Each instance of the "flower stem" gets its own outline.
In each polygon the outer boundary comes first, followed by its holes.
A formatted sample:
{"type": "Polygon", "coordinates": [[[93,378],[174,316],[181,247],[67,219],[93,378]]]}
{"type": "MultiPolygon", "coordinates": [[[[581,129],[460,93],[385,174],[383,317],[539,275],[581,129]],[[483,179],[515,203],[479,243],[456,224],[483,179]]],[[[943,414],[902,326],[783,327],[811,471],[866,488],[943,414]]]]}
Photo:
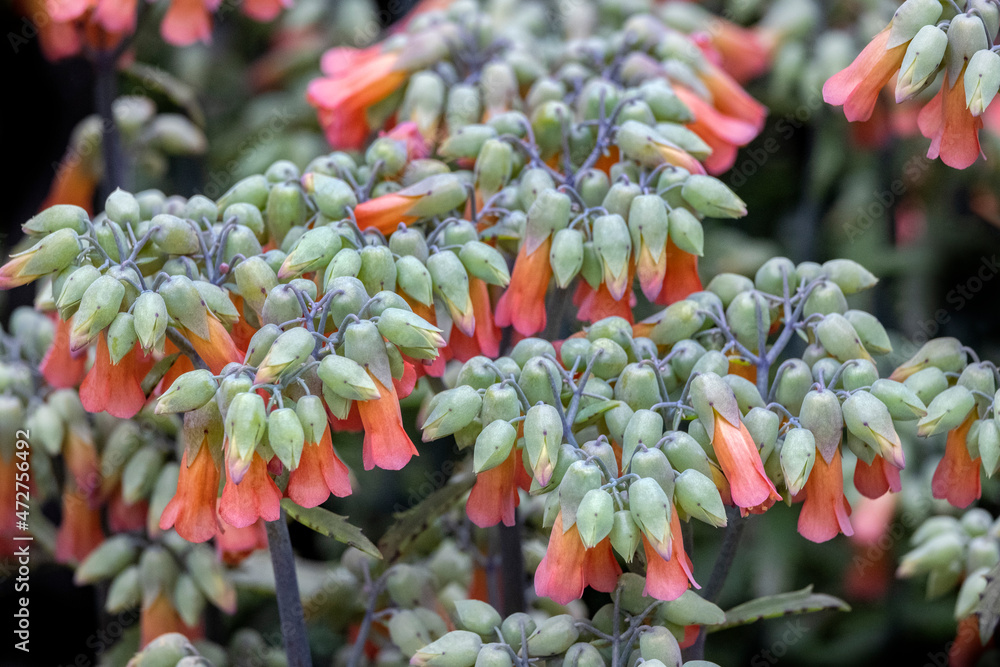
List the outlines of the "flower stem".
{"type": "Polygon", "coordinates": [[[282,635],[289,667],[311,667],[312,663],[310,655],[302,602],[300,596],[294,559],[286,521],[286,512],[282,509],[280,517],[274,522],[265,522],[271,559],[275,577],[276,593],[282,635]]]}
{"type": "Polygon", "coordinates": [[[95,81],[95,105],[101,120],[102,139],[101,141],[104,170],[100,195],[102,200],[117,188],[125,185],[125,161],[120,136],[113,112],[113,103],[117,94],[116,63],[120,54],[116,48],[108,51],[99,51],[94,55],[95,81]]]}
{"type": "Polygon", "coordinates": [[[524,559],[522,550],[521,525],[516,508],[514,526],[499,525],[499,534],[501,565],[500,569],[501,579],[501,591],[504,617],[525,610],[524,581],[524,559]]]}

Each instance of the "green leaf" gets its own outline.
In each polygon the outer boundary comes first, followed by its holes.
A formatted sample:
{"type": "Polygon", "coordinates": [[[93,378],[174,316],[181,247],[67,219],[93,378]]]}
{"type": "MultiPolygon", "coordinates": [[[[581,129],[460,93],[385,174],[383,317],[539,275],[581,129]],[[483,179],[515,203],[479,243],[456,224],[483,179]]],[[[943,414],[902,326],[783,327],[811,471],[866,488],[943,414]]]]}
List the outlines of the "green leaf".
{"type": "Polygon", "coordinates": [[[845,602],[831,595],[812,592],[812,584],[801,590],[758,598],[736,606],[726,612],[726,619],[723,624],[708,628],[709,632],[745,625],[764,619],[796,614],[809,613],[829,609],[844,611],[850,611],[850,606],[845,602]]]}
{"type": "Polygon", "coordinates": [[[414,507],[404,512],[395,514],[396,521],[387,531],[379,542],[379,548],[387,563],[397,559],[417,537],[430,527],[435,520],[446,512],[471,489],[475,481],[474,474],[454,478],[441,488],[432,493],[414,507]]]}
{"type": "Polygon", "coordinates": [[[304,508],[295,503],[290,499],[286,498],[281,501],[282,507],[292,518],[319,533],[333,538],[376,558],[383,558],[376,546],[362,534],[361,529],[349,523],[346,517],[340,516],[320,507],[310,508],[304,508]]]}
{"type": "Polygon", "coordinates": [[[1000,619],[1000,564],[997,564],[986,576],[987,584],[980,596],[980,600],[973,613],[979,615],[979,626],[981,642],[985,644],[992,637],[1000,619]]]}

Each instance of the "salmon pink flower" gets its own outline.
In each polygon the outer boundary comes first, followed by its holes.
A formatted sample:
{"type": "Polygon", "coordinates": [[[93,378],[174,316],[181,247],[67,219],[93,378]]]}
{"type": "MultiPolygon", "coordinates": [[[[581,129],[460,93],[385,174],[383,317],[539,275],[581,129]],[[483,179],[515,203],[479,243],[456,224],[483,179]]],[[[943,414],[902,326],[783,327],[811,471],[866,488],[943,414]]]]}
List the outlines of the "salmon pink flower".
{"type": "Polygon", "coordinates": [[[348,468],[338,457],[333,448],[330,428],[327,426],[318,442],[305,442],[298,467],[290,472],[286,495],[299,505],[308,508],[315,507],[326,501],[331,493],[338,497],[347,497],[352,492],[348,468]]]}
{"type": "Polygon", "coordinates": [[[983,117],[975,116],[966,106],[965,88],[962,84],[966,68],[964,66],[954,82],[950,82],[946,70],[941,90],[921,110],[918,117],[918,126],[922,135],[932,140],[926,156],[931,159],[940,158],[946,165],[958,169],[964,169],[975,163],[981,153],[978,131],[983,127],[983,117]]]}
{"type": "Polygon", "coordinates": [[[935,470],[932,480],[932,493],[934,498],[946,500],[955,507],[962,508],[966,507],[981,496],[980,458],[972,459],[967,447],[967,438],[972,425],[976,420],[977,414],[974,408],[960,426],[947,433],[945,454],[935,470]]]}
{"type": "Polygon", "coordinates": [[[160,27],[160,33],[165,41],[175,46],[188,46],[198,41],[209,43],[211,36],[212,20],[211,13],[221,4],[221,0],[172,0],[160,27]]]}
{"type": "Polygon", "coordinates": [[[340,47],[327,52],[320,63],[326,77],[312,81],[308,87],[307,100],[319,110],[319,120],[332,147],[348,150],[357,150],[363,147],[364,141],[374,131],[367,117],[368,109],[388,97],[402,87],[408,76],[398,52],[383,51],[380,44],[363,50],[340,47]]]}
{"type": "Polygon", "coordinates": [[[875,455],[871,466],[859,459],[854,474],[854,484],[859,493],[870,499],[879,498],[888,491],[895,493],[901,491],[900,469],[888,462],[880,455],[875,455]]]}
{"type": "Polygon", "coordinates": [[[79,395],[84,408],[91,413],[106,411],[113,416],[125,419],[131,418],[140,411],[147,400],[140,383],[148,370],[145,364],[137,363],[136,355],[141,353],[138,343],[116,364],[112,363],[106,339],[106,335],[103,331],[98,338],[95,361],[80,387],[79,395]]]}
{"type": "Polygon", "coordinates": [[[92,505],[76,487],[74,483],[70,483],[62,493],[62,513],[61,522],[56,537],[54,556],[57,562],[62,563],[81,562],[94,549],[104,541],[100,509],[92,505]]]}
{"type": "Polygon", "coordinates": [[[585,588],[589,586],[601,592],[612,592],[622,571],[613,554],[610,541],[607,537],[590,550],[582,544],[576,524],[563,531],[562,512],[556,516],[545,555],[535,573],[534,580],[536,593],[540,597],[548,597],[562,605],[581,597],[585,588]]]}
{"type": "MultiPolygon", "coordinates": [[[[632,309],[637,304],[637,298],[629,289],[621,299],[615,300],[606,283],[602,283],[596,291],[585,281],[581,279],[573,296],[573,303],[578,307],[577,319],[586,322],[595,322],[610,316],[620,317],[634,324],[634,317],[632,309]]],[[[631,274],[628,282],[631,283],[631,274]]]]}
{"type": "Polygon", "coordinates": [[[732,424],[713,408],[714,418],[714,431],[712,445],[721,468],[730,486],[730,492],[733,503],[741,508],[741,513],[744,517],[749,513],[762,513],[781,498],[765,471],[756,445],[746,426],[741,422],[736,425],[732,424]]]}
{"type": "Polygon", "coordinates": [[[39,369],[48,384],[55,388],[69,388],[76,387],[83,379],[86,373],[86,354],[80,353],[74,355],[70,349],[70,332],[72,328],[72,318],[64,320],[55,315],[55,328],[53,341],[42,360],[39,369]]]}
{"type": "Polygon", "coordinates": [[[773,53],[774,40],[769,33],[761,29],[745,28],[725,19],[713,17],[710,31],[703,33],[696,33],[691,36],[705,53],[713,51],[717,54],[721,67],[738,82],[746,82],[764,73],[770,65],[773,53]]]}
{"type": "Polygon", "coordinates": [[[188,451],[184,452],[181,462],[177,490],[161,514],[159,525],[161,530],[174,528],[179,535],[190,542],[204,542],[217,534],[219,527],[216,516],[216,507],[221,473],[206,435],[192,461],[188,461],[188,451]]]}
{"type": "Polygon", "coordinates": [[[698,256],[679,249],[673,241],[668,239],[666,247],[666,270],[663,280],[662,288],[654,302],[659,305],[667,305],[684,299],[689,295],[702,289],[702,284],[698,272],[698,256]]]}
{"type": "Polygon", "coordinates": [[[660,600],[675,600],[691,587],[700,588],[693,576],[693,565],[683,546],[683,542],[680,538],[681,532],[680,520],[676,509],[671,508],[671,522],[669,540],[671,544],[670,549],[671,557],[665,560],[662,554],[663,549],[657,549],[649,540],[646,535],[642,533],[642,541],[647,564],[646,581],[643,593],[660,600]]]}
{"type": "Polygon", "coordinates": [[[275,19],[281,12],[284,9],[290,8],[293,4],[291,0],[244,0],[241,6],[242,12],[254,20],[260,22],[269,22],[275,19]]]}
{"type": "Polygon", "coordinates": [[[244,528],[253,524],[262,517],[265,521],[276,521],[280,515],[281,492],[268,473],[267,465],[259,453],[254,452],[249,468],[239,483],[235,483],[231,478],[227,477],[219,504],[219,516],[227,523],[237,528],[244,528]]]}
{"type": "Polygon", "coordinates": [[[839,447],[828,464],[817,449],[814,466],[804,488],[805,498],[801,510],[798,523],[798,532],[808,540],[819,543],[833,538],[839,533],[849,536],[853,535],[853,528],[850,521],[851,508],[844,495],[841,455],[839,447]]]}
{"type": "Polygon", "coordinates": [[[222,562],[229,566],[236,566],[254,551],[268,548],[268,543],[265,524],[261,519],[248,526],[241,529],[228,524],[219,516],[219,531],[215,541],[217,555],[222,562]]]}
{"type": "Polygon", "coordinates": [[[155,596],[144,597],[140,618],[140,640],[139,647],[142,648],[161,635],[168,633],[181,633],[190,640],[195,640],[203,636],[203,631],[198,627],[187,626],[180,617],[168,592],[161,588],[155,596]]]}
{"type": "Polygon", "coordinates": [[[412,456],[419,454],[403,427],[399,401],[395,386],[386,387],[372,375],[372,379],[381,394],[379,398],[355,402],[364,428],[363,455],[363,464],[366,471],[376,467],[388,470],[398,470],[403,468],[412,456]]]}
{"type": "Polygon", "coordinates": [[[530,336],[544,329],[546,324],[545,298],[552,273],[549,257],[552,239],[550,234],[532,253],[527,254],[527,243],[522,243],[515,261],[510,283],[497,304],[495,322],[500,327],[513,326],[516,331],[525,336],[530,336]]]}
{"type": "Polygon", "coordinates": [[[227,364],[235,362],[242,362],[244,355],[236,346],[230,334],[222,323],[209,314],[206,319],[209,331],[209,338],[205,340],[189,329],[182,328],[181,331],[204,362],[213,373],[219,374],[227,364]]]}
{"type": "Polygon", "coordinates": [[[491,527],[502,521],[505,526],[513,526],[515,522],[515,511],[520,501],[518,487],[526,491],[530,488],[531,478],[524,469],[521,450],[513,447],[507,459],[495,467],[477,474],[475,483],[466,504],[466,513],[474,524],[482,528],[491,527]]]}
{"type": "Polygon", "coordinates": [[[693,114],[694,119],[685,126],[700,137],[713,151],[704,161],[704,169],[713,174],[719,174],[729,169],[735,163],[738,147],[745,146],[758,135],[760,128],[752,122],[726,114],[685,87],[678,85],[673,88],[675,93],[693,114]]]}
{"type": "Polygon", "coordinates": [[[879,92],[899,69],[910,41],[888,48],[891,30],[891,23],[878,33],[850,65],[827,80],[823,87],[823,98],[829,104],[836,106],[843,105],[845,115],[848,121],[864,121],[871,117],[879,92]]]}
{"type": "MultiPolygon", "coordinates": [[[[500,333],[495,323],[488,287],[484,280],[469,275],[469,288],[475,325],[474,336],[468,336],[457,327],[453,327],[447,347],[453,353],[453,357],[463,362],[480,355],[496,359],[500,351],[500,333]]],[[[436,360],[443,358],[440,353],[436,360]]]]}

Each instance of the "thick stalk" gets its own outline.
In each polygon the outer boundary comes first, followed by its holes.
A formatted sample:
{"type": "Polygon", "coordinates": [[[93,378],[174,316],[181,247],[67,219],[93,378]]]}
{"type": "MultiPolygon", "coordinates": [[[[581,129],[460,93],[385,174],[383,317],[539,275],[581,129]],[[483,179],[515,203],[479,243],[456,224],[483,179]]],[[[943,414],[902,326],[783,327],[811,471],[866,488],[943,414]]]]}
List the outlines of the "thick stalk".
{"type": "Polygon", "coordinates": [[[501,565],[500,569],[501,579],[501,594],[503,606],[502,612],[505,617],[517,612],[525,611],[524,582],[524,561],[522,547],[521,525],[519,521],[517,510],[515,510],[515,521],[513,526],[499,525],[499,534],[501,565]]]}
{"type": "Polygon", "coordinates": [[[265,522],[270,554],[275,577],[276,593],[282,635],[289,667],[311,667],[312,663],[309,651],[303,608],[298,585],[294,559],[284,509],[277,521],[265,522]]]}
{"type": "MultiPolygon", "coordinates": [[[[702,597],[712,602],[716,602],[724,586],[725,582],[734,560],[745,525],[746,520],[741,517],[739,508],[727,508],[728,522],[721,547],[708,582],[701,592],[702,597]]],[[[685,660],[700,660],[704,658],[706,631],[703,626],[695,643],[684,652],[685,660]]]]}

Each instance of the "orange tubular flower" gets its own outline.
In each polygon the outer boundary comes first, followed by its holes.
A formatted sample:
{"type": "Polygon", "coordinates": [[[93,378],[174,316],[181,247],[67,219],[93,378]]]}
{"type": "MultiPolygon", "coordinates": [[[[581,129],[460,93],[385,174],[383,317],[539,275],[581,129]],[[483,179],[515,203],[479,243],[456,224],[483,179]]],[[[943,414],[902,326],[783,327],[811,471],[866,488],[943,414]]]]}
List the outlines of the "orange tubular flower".
{"type": "Polygon", "coordinates": [[[210,42],[212,23],[211,12],[218,8],[221,0],[173,0],[160,26],[160,33],[164,40],[175,46],[187,46],[199,41],[206,43],[210,42]]]}
{"type": "Polygon", "coordinates": [[[932,493],[934,498],[946,500],[955,507],[964,508],[981,496],[980,458],[972,459],[967,448],[967,437],[970,429],[976,418],[976,411],[972,410],[962,424],[948,433],[946,441],[946,450],[934,473],[932,480],[932,493]]]}
{"type": "Polygon", "coordinates": [[[667,255],[666,259],[667,265],[662,287],[655,301],[659,305],[667,305],[686,298],[690,294],[702,290],[702,284],[698,272],[698,256],[679,249],[672,241],[668,239],[666,249],[667,255]]]}
{"type": "Polygon", "coordinates": [[[220,531],[215,541],[217,555],[222,562],[229,566],[236,566],[256,550],[269,548],[264,522],[260,520],[247,527],[239,528],[229,525],[220,517],[220,531]]]}
{"type": "Polygon", "coordinates": [[[192,640],[200,638],[203,634],[201,628],[188,626],[184,624],[169,595],[161,589],[156,596],[143,604],[140,619],[140,649],[161,635],[168,633],[180,633],[192,640]]]}
{"type": "Polygon", "coordinates": [[[562,515],[560,511],[555,520],[546,552],[535,573],[534,580],[536,593],[540,597],[549,597],[559,604],[565,604],[582,596],[585,587],[589,586],[601,592],[612,592],[622,571],[612,552],[610,538],[606,538],[590,550],[584,547],[575,524],[564,532],[562,524],[562,515]]]}
{"type": "Polygon", "coordinates": [[[181,331],[198,354],[214,374],[219,374],[228,363],[237,362],[242,362],[244,355],[236,346],[232,338],[222,322],[209,315],[207,319],[209,331],[209,338],[204,340],[188,329],[182,327],[181,331]]]}
{"type": "Polygon", "coordinates": [[[680,86],[675,86],[674,91],[694,115],[694,120],[685,126],[693,132],[709,145],[713,152],[704,160],[705,169],[710,173],[718,174],[728,170],[735,162],[738,147],[746,145],[756,137],[760,129],[751,122],[725,114],[690,90],[680,86]]]}
{"type": "MultiPolygon", "coordinates": [[[[475,356],[482,355],[492,358],[499,356],[500,342],[500,333],[495,323],[487,284],[480,279],[469,275],[469,286],[475,322],[475,336],[469,337],[457,327],[453,327],[448,345],[455,358],[463,362],[475,356]]],[[[442,355],[437,358],[441,359],[442,355]]]]}
{"type": "MultiPolygon", "coordinates": [[[[634,324],[634,317],[632,309],[637,304],[637,298],[630,290],[626,292],[627,298],[615,300],[606,283],[602,283],[597,290],[593,290],[586,281],[580,280],[573,296],[573,302],[578,308],[577,319],[586,322],[595,322],[604,318],[612,316],[620,317],[634,324]]],[[[628,281],[631,285],[631,276],[628,281]]]]}
{"type": "Polygon", "coordinates": [[[274,20],[280,13],[283,9],[290,8],[292,4],[291,0],[244,0],[241,6],[243,12],[248,16],[256,21],[263,22],[268,22],[274,20]]]}
{"type": "Polygon", "coordinates": [[[104,535],[101,523],[100,509],[91,505],[72,482],[64,491],[62,497],[62,519],[57,533],[54,556],[58,563],[80,562],[94,549],[104,541],[104,535]]]}
{"type": "Polygon", "coordinates": [[[931,159],[939,157],[946,165],[958,169],[964,169],[975,163],[981,153],[978,131],[984,126],[982,117],[973,116],[966,106],[965,87],[962,83],[966,71],[964,67],[954,83],[949,83],[948,74],[946,70],[941,90],[923,107],[918,116],[918,126],[922,135],[932,140],[926,156],[931,159]]]}
{"type": "Polygon", "coordinates": [[[524,336],[531,336],[545,328],[546,324],[545,298],[552,273],[549,258],[552,236],[548,236],[530,255],[526,254],[526,244],[522,243],[515,262],[509,286],[500,298],[497,304],[495,322],[499,327],[513,326],[516,331],[524,336]]]}
{"type": "Polygon", "coordinates": [[[227,523],[237,528],[244,528],[254,524],[257,520],[262,518],[266,521],[276,521],[280,515],[281,492],[268,474],[267,465],[262,457],[255,452],[249,468],[242,479],[238,484],[227,477],[219,505],[219,516],[227,523]]]}
{"type": "Polygon", "coordinates": [[[888,491],[896,493],[901,490],[900,470],[896,467],[883,459],[882,455],[876,455],[871,466],[859,459],[854,473],[854,485],[860,494],[871,499],[879,498],[888,491]]]}
{"type": "Polygon", "coordinates": [[[363,464],[366,471],[376,467],[388,470],[398,470],[403,468],[412,456],[419,454],[403,427],[398,397],[395,386],[387,388],[377,378],[371,376],[380,393],[380,398],[355,402],[364,428],[363,455],[363,464]]]}
{"type": "MultiPolygon", "coordinates": [[[[87,161],[74,154],[67,153],[60,165],[49,192],[41,208],[46,208],[60,204],[69,204],[79,206],[92,214],[94,208],[93,201],[99,179],[87,161]]],[[[69,151],[74,151],[75,147],[71,147],[69,151]]]]}
{"type": "Polygon", "coordinates": [[[849,66],[826,81],[823,87],[823,99],[829,104],[836,106],[843,105],[845,115],[848,121],[867,121],[872,114],[879,92],[899,69],[905,54],[909,41],[891,48],[887,48],[891,29],[891,23],[878,33],[849,66]]]}
{"type": "Polygon", "coordinates": [[[84,378],[86,371],[86,355],[81,353],[74,356],[70,350],[69,335],[72,328],[71,320],[65,320],[55,317],[55,330],[52,344],[46,353],[40,365],[39,369],[48,384],[55,388],[69,388],[76,387],[84,378]]]}
{"type": "Polygon", "coordinates": [[[761,30],[752,28],[745,28],[724,19],[714,19],[712,32],[692,35],[703,51],[713,50],[718,54],[723,69],[739,82],[746,82],[764,73],[770,65],[772,57],[772,48],[773,40],[761,30]]]}
{"type": "Polygon", "coordinates": [[[325,53],[322,62],[325,78],[317,79],[310,83],[307,92],[308,102],[319,109],[319,120],[331,145],[336,148],[348,150],[362,149],[365,140],[372,131],[366,116],[367,109],[385,99],[402,86],[409,74],[400,65],[398,52],[381,52],[381,45],[362,50],[340,47],[325,53]]]}
{"type": "Polygon", "coordinates": [[[731,497],[735,505],[741,507],[741,513],[744,517],[749,513],[761,513],[765,511],[781,498],[772,482],[767,476],[757,448],[746,426],[741,421],[737,427],[730,423],[718,412],[714,410],[714,434],[712,444],[721,468],[730,485],[731,497]]]}
{"type": "Polygon", "coordinates": [[[482,528],[492,527],[502,521],[505,526],[513,526],[515,522],[515,511],[519,504],[518,487],[527,491],[530,487],[531,478],[523,468],[521,449],[513,448],[507,459],[498,466],[477,474],[475,483],[466,504],[466,513],[474,524],[482,528]]]}
{"type": "Polygon", "coordinates": [[[643,593],[657,599],[667,601],[677,599],[691,586],[700,588],[693,576],[693,564],[684,550],[683,543],[679,537],[681,533],[680,519],[676,510],[672,508],[670,529],[671,553],[670,559],[664,559],[660,552],[650,543],[646,536],[642,534],[642,541],[647,563],[646,582],[643,593]]]}
{"type": "Polygon", "coordinates": [[[355,218],[359,228],[365,230],[374,227],[387,236],[397,229],[400,223],[408,225],[416,221],[420,217],[408,213],[415,203],[419,200],[419,196],[401,194],[397,192],[383,195],[358,204],[354,210],[355,218]]]}
{"type": "Polygon", "coordinates": [[[850,521],[851,507],[844,496],[843,485],[843,472],[839,447],[829,464],[817,450],[815,463],[804,489],[806,496],[802,506],[798,522],[798,532],[808,540],[819,543],[834,538],[839,532],[850,537],[854,532],[850,521]]]}
{"type": "Polygon", "coordinates": [[[111,496],[108,508],[108,526],[112,533],[126,532],[145,529],[149,505],[147,500],[141,500],[131,504],[127,504],[122,496],[120,484],[117,484],[111,496]]]}
{"type": "Polygon", "coordinates": [[[159,527],[163,530],[174,528],[180,536],[190,542],[204,542],[217,534],[219,527],[216,517],[216,507],[220,474],[206,436],[193,460],[189,464],[186,450],[182,457],[176,493],[165,508],[160,518],[159,527]]]}
{"type": "Polygon", "coordinates": [[[330,428],[326,427],[319,442],[305,443],[302,452],[298,467],[290,472],[286,495],[299,505],[309,508],[318,506],[329,498],[331,493],[338,497],[346,497],[352,493],[348,468],[337,456],[333,448],[330,428]]]}
{"type": "Polygon", "coordinates": [[[725,71],[712,63],[706,63],[704,70],[699,77],[708,89],[712,96],[714,106],[721,113],[744,122],[755,128],[755,134],[762,129],[767,115],[767,109],[750,95],[725,71]]]}
{"type": "Polygon", "coordinates": [[[97,352],[94,363],[80,387],[79,395],[82,405],[88,412],[95,413],[105,411],[113,416],[125,419],[130,418],[139,412],[145,403],[146,397],[141,387],[141,381],[147,371],[136,364],[136,355],[139,350],[138,344],[122,358],[118,364],[112,364],[106,338],[106,334],[102,332],[98,337],[97,352]]]}

